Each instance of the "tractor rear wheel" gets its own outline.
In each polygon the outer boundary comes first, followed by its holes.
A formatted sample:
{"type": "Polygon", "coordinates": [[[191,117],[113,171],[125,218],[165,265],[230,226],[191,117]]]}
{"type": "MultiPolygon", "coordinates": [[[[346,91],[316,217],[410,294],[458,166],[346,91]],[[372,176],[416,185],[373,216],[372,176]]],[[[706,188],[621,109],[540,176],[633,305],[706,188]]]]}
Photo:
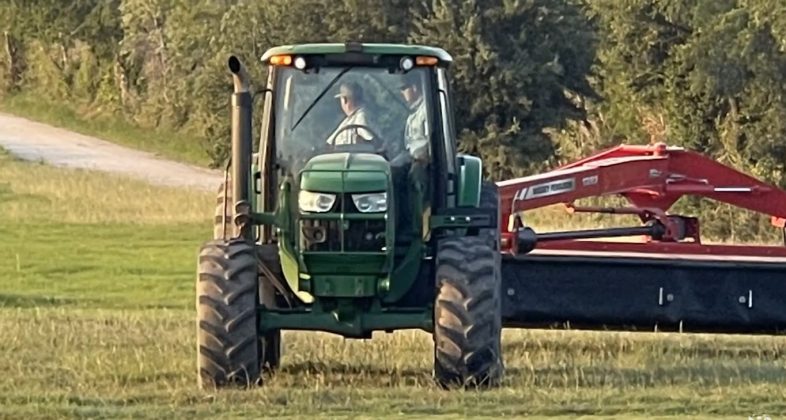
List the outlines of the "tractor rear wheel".
{"type": "MultiPolygon", "coordinates": [[[[213,238],[217,240],[228,240],[238,234],[237,229],[232,222],[232,180],[228,176],[226,181],[222,182],[217,189],[213,238]]],[[[279,367],[281,355],[281,333],[279,329],[260,335],[260,348],[263,352],[262,363],[262,368],[267,371],[274,371],[279,367]]],[[[280,264],[277,257],[278,251],[276,246],[262,245],[256,247],[259,262],[275,273],[280,273],[280,264]]],[[[259,303],[272,307],[276,307],[275,289],[272,285],[272,280],[263,275],[264,270],[260,269],[259,290],[259,303]]]]}
{"type": "Polygon", "coordinates": [[[199,384],[201,388],[236,386],[248,387],[259,382],[264,354],[258,334],[258,261],[253,245],[241,239],[235,239],[227,241],[221,240],[208,242],[202,246],[199,253],[196,292],[197,320],[197,341],[199,384]]]}
{"type": "Polygon", "coordinates": [[[499,243],[500,231],[499,227],[502,222],[499,218],[500,217],[499,208],[499,198],[498,187],[494,182],[488,181],[483,181],[481,185],[481,190],[479,207],[485,209],[494,209],[497,213],[497,226],[493,228],[480,229],[480,236],[485,237],[494,245],[495,249],[499,249],[499,243]]]}
{"type": "Polygon", "coordinates": [[[501,319],[500,274],[498,251],[484,236],[469,236],[443,239],[439,244],[436,273],[437,293],[434,309],[435,378],[442,387],[493,387],[499,384],[504,369],[501,352],[501,319]]]}
{"type": "Polygon", "coordinates": [[[233,211],[232,206],[232,200],[231,179],[227,179],[227,181],[221,183],[217,191],[216,206],[214,218],[214,228],[213,239],[228,239],[236,235],[235,227],[232,221],[231,215],[233,211]],[[224,198],[224,193],[226,190],[226,201],[224,198]]]}

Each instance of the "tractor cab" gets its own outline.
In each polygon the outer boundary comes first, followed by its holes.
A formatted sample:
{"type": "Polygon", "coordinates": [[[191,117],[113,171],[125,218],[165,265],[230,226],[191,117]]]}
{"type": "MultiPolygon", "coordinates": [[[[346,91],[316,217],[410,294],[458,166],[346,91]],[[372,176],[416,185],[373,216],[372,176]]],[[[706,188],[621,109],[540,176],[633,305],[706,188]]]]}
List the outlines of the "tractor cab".
{"type": "MultiPolygon", "coordinates": [[[[296,173],[315,155],[334,153],[369,153],[382,157],[389,162],[403,163],[401,153],[408,152],[406,134],[418,135],[415,140],[426,158],[430,155],[431,129],[429,122],[435,116],[431,98],[424,98],[423,93],[431,90],[431,69],[427,67],[404,68],[414,65],[413,58],[398,59],[394,56],[386,56],[389,65],[333,64],[329,62],[322,64],[315,56],[301,55],[294,60],[302,69],[293,64],[287,66],[273,64],[274,118],[274,131],[276,159],[284,173],[296,173]],[[407,130],[407,122],[413,123],[417,115],[421,124],[418,131],[407,130]]],[[[272,63],[289,62],[291,56],[273,56],[272,63]]]]}

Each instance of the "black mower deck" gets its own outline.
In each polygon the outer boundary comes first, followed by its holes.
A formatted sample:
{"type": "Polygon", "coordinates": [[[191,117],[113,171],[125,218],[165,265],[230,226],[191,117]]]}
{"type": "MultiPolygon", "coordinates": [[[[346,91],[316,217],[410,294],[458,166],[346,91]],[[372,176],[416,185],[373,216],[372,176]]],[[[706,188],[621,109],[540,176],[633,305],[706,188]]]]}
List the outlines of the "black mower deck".
{"type": "Polygon", "coordinates": [[[560,328],[665,331],[748,333],[776,333],[786,329],[786,258],[619,253],[583,251],[555,251],[539,250],[523,256],[503,256],[503,322],[506,327],[556,327],[560,328]]]}

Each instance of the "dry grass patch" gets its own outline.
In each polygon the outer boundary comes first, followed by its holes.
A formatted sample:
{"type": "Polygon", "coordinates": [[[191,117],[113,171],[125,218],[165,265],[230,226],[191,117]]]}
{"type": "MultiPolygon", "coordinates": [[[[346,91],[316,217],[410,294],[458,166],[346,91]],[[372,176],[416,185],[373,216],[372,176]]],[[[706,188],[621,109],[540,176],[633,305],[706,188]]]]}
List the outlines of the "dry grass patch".
{"type": "Polygon", "coordinates": [[[128,223],[150,225],[179,223],[210,222],[215,201],[215,194],[187,189],[161,187],[115,175],[93,171],[57,168],[17,160],[0,150],[0,211],[3,215],[0,223],[16,220],[20,223],[49,221],[63,223],[94,224],[128,223]]]}

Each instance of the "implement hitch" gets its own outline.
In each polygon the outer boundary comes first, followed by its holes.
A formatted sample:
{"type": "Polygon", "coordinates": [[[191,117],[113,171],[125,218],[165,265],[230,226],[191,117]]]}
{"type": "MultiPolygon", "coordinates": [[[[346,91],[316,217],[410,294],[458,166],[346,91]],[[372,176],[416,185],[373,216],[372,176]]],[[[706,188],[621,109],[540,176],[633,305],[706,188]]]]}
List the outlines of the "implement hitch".
{"type": "Polygon", "coordinates": [[[623,237],[641,236],[662,237],[666,230],[659,222],[654,224],[643,226],[612,228],[566,231],[549,232],[545,233],[537,233],[530,228],[524,227],[517,230],[517,247],[518,253],[524,254],[534,250],[538,244],[553,241],[606,238],[623,237]]]}

